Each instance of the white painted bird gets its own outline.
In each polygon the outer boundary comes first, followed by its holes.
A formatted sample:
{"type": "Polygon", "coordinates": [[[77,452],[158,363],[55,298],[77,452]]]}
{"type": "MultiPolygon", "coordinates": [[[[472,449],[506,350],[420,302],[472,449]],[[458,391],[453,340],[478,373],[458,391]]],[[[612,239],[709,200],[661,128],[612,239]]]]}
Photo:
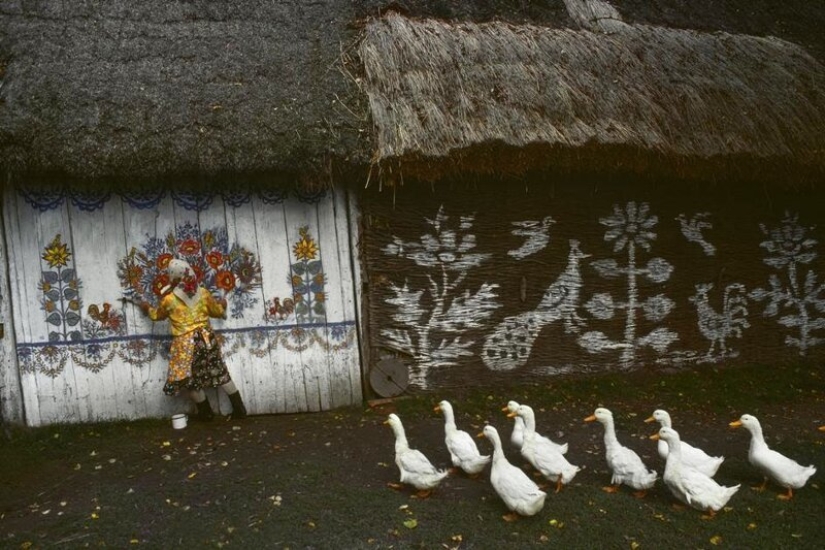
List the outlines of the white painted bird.
{"type": "Polygon", "coordinates": [[[756,417],[745,413],[737,420],[729,424],[732,428],[744,427],[750,432],[751,438],[748,456],[749,462],[764,475],[763,484],[758,488],[760,491],[765,489],[769,478],[787,489],[787,493],[778,495],[779,499],[788,500],[793,497],[793,489],[798,489],[804,486],[812,475],[817,471],[813,465],[806,467],[770,448],[765,441],[761,425],[756,417]]]}
{"type": "Polygon", "coordinates": [[[445,425],[445,443],[450,455],[453,466],[472,476],[480,473],[491,460],[491,456],[481,454],[472,436],[465,431],[458,429],[455,420],[453,407],[447,400],[443,400],[435,407],[435,411],[440,411],[444,415],[445,425]]]}
{"type": "Polygon", "coordinates": [[[520,260],[524,258],[540,251],[546,247],[549,241],[549,227],[556,222],[552,217],[546,216],[540,221],[533,220],[517,221],[511,223],[518,228],[512,230],[512,234],[518,236],[527,237],[527,240],[517,249],[508,251],[508,255],[516,258],[520,260]]]}
{"type": "Polygon", "coordinates": [[[622,483],[636,490],[634,495],[640,498],[645,496],[647,490],[653,486],[657,478],[657,473],[654,469],[649,471],[637,453],[631,449],[620,444],[616,436],[613,416],[610,410],[600,407],[595,410],[594,414],[584,419],[586,422],[599,421],[604,427],[604,438],[606,458],[607,463],[612,473],[611,486],[604,487],[605,492],[617,492],[622,483]]]}
{"type": "Polygon", "coordinates": [[[709,211],[696,213],[689,221],[684,213],[681,213],[674,219],[680,223],[680,228],[683,235],[688,241],[700,245],[707,256],[714,256],[716,248],[704,239],[702,232],[705,229],[712,229],[712,223],[706,220],[710,215],[709,211]]]}
{"type": "Polygon", "coordinates": [[[516,519],[516,515],[532,516],[539,512],[544,506],[546,495],[530,477],[520,468],[515,466],[508,461],[504,453],[498,432],[492,425],[486,425],[480,435],[486,436],[493,446],[492,463],[490,473],[490,482],[494,489],[511,513],[504,516],[504,520],[511,521],[516,519]]]}
{"type": "Polygon", "coordinates": [[[436,469],[426,456],[418,450],[410,448],[401,419],[395,413],[391,413],[384,423],[389,424],[395,434],[395,462],[400,472],[400,482],[411,485],[419,490],[417,496],[424,498],[428,497],[433,489],[437,487],[444,478],[448,475],[448,471],[436,469]]]}
{"type": "MultiPolygon", "coordinates": [[[[714,457],[709,455],[701,449],[695,447],[680,439],[680,443],[682,463],[686,466],[693,468],[711,477],[715,475],[724,460],[724,457],[714,457]]],[[[671,418],[668,412],[658,408],[645,422],[650,422],[657,421],[661,427],[673,428],[671,418]]],[[[667,441],[659,438],[657,448],[660,457],[666,461],[669,451],[669,445],[667,441]]]]}
{"type": "Polygon", "coordinates": [[[664,483],[675,497],[683,503],[706,513],[705,519],[712,518],[716,512],[725,506],[730,499],[739,489],[740,485],[730,487],[721,485],[707,475],[695,469],[684,466],[682,452],[683,448],[680,444],[680,438],[678,432],[669,427],[661,427],[658,433],[650,437],[655,440],[664,441],[669,447],[663,478],[664,483]]]}
{"type": "Polygon", "coordinates": [[[563,485],[569,484],[581,468],[571,464],[561,452],[558,445],[538,436],[535,431],[535,415],[531,407],[522,404],[518,406],[515,412],[507,414],[511,417],[520,416],[524,422],[524,439],[520,451],[523,457],[546,478],[556,483],[556,492],[560,491],[563,485]]]}

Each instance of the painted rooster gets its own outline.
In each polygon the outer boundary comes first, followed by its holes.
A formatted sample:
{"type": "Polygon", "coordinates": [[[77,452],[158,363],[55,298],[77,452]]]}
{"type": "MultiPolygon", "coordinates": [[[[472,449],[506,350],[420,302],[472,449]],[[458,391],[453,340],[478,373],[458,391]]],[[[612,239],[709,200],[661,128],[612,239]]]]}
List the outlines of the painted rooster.
{"type": "Polygon", "coordinates": [[[723,295],[722,312],[716,312],[709,303],[708,294],[713,287],[712,283],[695,284],[696,294],[688,299],[696,305],[698,320],[698,326],[702,335],[712,343],[705,357],[711,358],[717,346],[722,357],[727,356],[729,352],[726,342],[731,337],[741,338],[742,329],[749,327],[747,306],[747,299],[744,285],[737,283],[730,284],[725,289],[723,295]]]}
{"type": "Polygon", "coordinates": [[[282,320],[292,314],[295,308],[295,303],[293,299],[288,297],[284,299],[282,304],[279,296],[272,299],[272,305],[269,309],[269,314],[273,317],[278,316],[282,320]]]}
{"type": "Polygon", "coordinates": [[[115,333],[118,333],[121,325],[121,317],[111,311],[111,303],[105,302],[100,306],[93,304],[89,305],[87,312],[89,316],[100,324],[102,328],[108,329],[115,333]]]}

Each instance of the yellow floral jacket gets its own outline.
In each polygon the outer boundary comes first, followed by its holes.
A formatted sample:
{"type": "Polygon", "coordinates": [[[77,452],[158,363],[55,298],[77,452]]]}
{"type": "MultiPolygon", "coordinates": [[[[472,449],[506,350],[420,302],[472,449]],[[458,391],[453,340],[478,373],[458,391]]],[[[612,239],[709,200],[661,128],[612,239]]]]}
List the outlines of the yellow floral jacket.
{"type": "Polygon", "coordinates": [[[225,307],[215,299],[209,291],[200,286],[197,299],[191,308],[173,293],[168,294],[162,298],[158,308],[149,308],[148,313],[150,320],[155,321],[169,319],[173,340],[170,350],[170,358],[167,376],[167,381],[171,383],[184,380],[192,377],[192,362],[194,355],[194,339],[187,336],[196,330],[210,327],[209,317],[222,317],[225,311],[225,307]]]}

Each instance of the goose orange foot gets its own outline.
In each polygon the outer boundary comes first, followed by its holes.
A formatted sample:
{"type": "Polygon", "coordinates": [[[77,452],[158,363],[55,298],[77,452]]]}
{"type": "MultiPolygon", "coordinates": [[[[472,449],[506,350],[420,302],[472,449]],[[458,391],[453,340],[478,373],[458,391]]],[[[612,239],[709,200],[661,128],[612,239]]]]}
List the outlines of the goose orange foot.
{"type": "Polygon", "coordinates": [[[792,499],[793,497],[793,493],[792,488],[788,488],[788,489],[787,493],[777,495],[778,499],[787,501],[792,499]]]}
{"type": "Polygon", "coordinates": [[[603,491],[609,493],[616,493],[620,490],[618,485],[609,485],[611,486],[606,486],[602,488],[603,491]]]}

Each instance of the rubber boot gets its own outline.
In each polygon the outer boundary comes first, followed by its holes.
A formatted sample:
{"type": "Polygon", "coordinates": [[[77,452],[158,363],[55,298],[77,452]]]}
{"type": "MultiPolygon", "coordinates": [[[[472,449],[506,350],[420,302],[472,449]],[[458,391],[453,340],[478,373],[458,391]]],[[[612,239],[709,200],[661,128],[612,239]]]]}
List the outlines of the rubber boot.
{"type": "Polygon", "coordinates": [[[197,420],[200,421],[208,422],[213,420],[214,416],[211,406],[207,398],[202,401],[196,403],[198,411],[197,416],[197,420]]]}
{"type": "Polygon", "coordinates": [[[239,391],[232,394],[228,394],[229,399],[232,405],[232,415],[231,415],[233,419],[241,419],[246,418],[247,412],[239,391]]]}

